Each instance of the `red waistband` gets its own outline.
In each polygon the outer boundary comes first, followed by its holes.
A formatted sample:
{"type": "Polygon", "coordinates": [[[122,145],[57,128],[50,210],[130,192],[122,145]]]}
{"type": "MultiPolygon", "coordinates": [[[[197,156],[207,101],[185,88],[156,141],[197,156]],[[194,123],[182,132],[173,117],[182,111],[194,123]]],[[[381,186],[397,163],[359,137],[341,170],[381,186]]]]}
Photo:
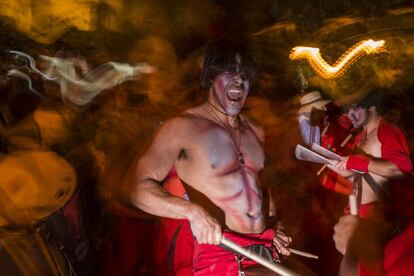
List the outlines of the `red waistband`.
{"type": "MultiPolygon", "coordinates": [[[[199,244],[195,241],[194,260],[194,275],[237,275],[238,271],[238,268],[234,252],[220,248],[222,247],[206,244],[199,244]],[[226,273],[222,274],[224,270],[226,273]]],[[[234,232],[226,231],[223,234],[226,238],[243,247],[246,247],[255,244],[261,244],[267,247],[272,246],[272,241],[275,235],[275,231],[272,229],[267,229],[260,233],[243,234],[234,232]]],[[[253,261],[247,260],[242,263],[244,268],[257,264],[253,261]]]]}

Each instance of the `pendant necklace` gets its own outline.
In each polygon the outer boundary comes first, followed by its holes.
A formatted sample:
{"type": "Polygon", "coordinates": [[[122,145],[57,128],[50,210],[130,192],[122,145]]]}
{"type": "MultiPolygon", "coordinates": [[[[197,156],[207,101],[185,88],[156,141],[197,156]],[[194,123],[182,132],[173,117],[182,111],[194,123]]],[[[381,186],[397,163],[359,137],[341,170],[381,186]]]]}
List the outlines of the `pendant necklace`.
{"type": "Polygon", "coordinates": [[[216,122],[224,128],[229,135],[230,137],[235,150],[237,153],[239,162],[241,166],[244,166],[245,164],[244,158],[243,154],[240,149],[241,145],[241,139],[240,120],[239,116],[234,116],[234,120],[232,117],[229,125],[222,121],[217,114],[215,114],[214,110],[216,110],[222,114],[227,115],[225,116],[230,116],[216,107],[211,103],[208,100],[208,106],[211,109],[206,111],[213,117],[213,118],[216,122]],[[236,135],[238,129],[238,138],[236,142],[236,135]],[[235,133],[234,135],[231,133],[235,133]]]}

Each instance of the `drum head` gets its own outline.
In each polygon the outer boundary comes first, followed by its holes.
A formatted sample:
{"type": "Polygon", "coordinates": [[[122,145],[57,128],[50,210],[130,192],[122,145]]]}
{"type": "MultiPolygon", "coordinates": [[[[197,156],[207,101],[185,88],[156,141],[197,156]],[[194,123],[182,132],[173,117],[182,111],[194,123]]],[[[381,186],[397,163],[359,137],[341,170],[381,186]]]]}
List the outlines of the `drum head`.
{"type": "Polygon", "coordinates": [[[3,210],[0,216],[0,223],[27,224],[33,223],[44,217],[48,216],[64,206],[73,194],[76,188],[76,176],[75,172],[69,163],[52,152],[44,151],[22,151],[3,156],[0,160],[0,200],[3,201],[3,210]]]}

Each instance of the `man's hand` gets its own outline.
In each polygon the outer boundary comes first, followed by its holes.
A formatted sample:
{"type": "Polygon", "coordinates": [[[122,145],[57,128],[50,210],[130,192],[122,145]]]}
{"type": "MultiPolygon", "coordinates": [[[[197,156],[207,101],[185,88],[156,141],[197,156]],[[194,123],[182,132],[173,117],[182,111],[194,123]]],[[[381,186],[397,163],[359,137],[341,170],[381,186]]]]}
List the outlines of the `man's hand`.
{"type": "Polygon", "coordinates": [[[189,213],[188,219],[191,227],[192,232],[196,239],[199,244],[210,244],[219,245],[221,241],[222,233],[221,227],[217,220],[213,217],[206,211],[202,208],[196,205],[192,209],[189,213]]]}
{"type": "Polygon", "coordinates": [[[278,224],[277,231],[275,236],[273,240],[273,242],[278,252],[279,253],[287,256],[291,254],[291,253],[288,248],[292,240],[291,237],[288,236],[283,232],[284,228],[283,224],[279,223],[278,224]]]}
{"type": "Polygon", "coordinates": [[[347,157],[342,157],[342,160],[340,161],[336,161],[335,165],[327,164],[327,167],[340,175],[346,178],[348,178],[354,175],[356,173],[346,169],[347,163],[349,158],[347,157]]]}
{"type": "Polygon", "coordinates": [[[357,228],[359,223],[359,219],[357,216],[351,215],[347,215],[342,217],[341,217],[338,222],[334,227],[334,232],[333,239],[335,243],[336,249],[343,255],[345,255],[351,239],[355,232],[357,228]]]}

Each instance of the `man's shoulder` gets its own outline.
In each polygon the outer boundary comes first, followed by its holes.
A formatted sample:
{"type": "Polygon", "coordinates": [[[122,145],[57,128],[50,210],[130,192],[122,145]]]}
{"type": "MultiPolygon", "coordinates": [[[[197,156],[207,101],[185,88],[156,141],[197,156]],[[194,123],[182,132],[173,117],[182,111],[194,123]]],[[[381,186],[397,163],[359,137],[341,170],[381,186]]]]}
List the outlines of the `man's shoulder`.
{"type": "Polygon", "coordinates": [[[378,128],[378,133],[377,133],[379,140],[381,140],[388,137],[404,137],[405,139],[405,135],[403,131],[403,130],[396,125],[392,123],[382,120],[378,128]]]}
{"type": "Polygon", "coordinates": [[[183,111],[178,114],[174,117],[167,120],[164,124],[164,125],[176,128],[176,130],[179,130],[186,127],[187,126],[192,126],[200,120],[204,119],[204,117],[200,115],[200,113],[198,107],[194,107],[196,108],[190,108],[183,111]]]}

